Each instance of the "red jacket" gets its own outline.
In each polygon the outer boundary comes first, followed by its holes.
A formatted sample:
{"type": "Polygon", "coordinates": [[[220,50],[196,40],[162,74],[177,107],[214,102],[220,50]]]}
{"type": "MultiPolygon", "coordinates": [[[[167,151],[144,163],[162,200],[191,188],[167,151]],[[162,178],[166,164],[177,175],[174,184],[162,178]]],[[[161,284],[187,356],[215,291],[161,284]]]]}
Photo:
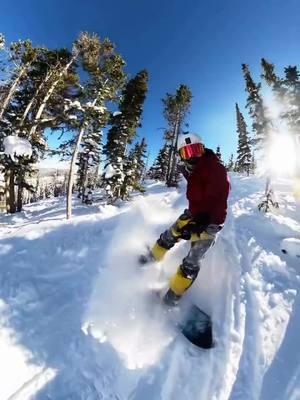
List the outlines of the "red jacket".
{"type": "Polygon", "coordinates": [[[222,224],[225,220],[227,212],[227,199],[229,194],[230,186],[229,180],[225,168],[213,151],[209,149],[205,149],[205,154],[198,159],[190,175],[187,176],[187,198],[189,202],[189,209],[193,216],[195,216],[200,213],[209,213],[209,223],[214,224],[222,224]]]}

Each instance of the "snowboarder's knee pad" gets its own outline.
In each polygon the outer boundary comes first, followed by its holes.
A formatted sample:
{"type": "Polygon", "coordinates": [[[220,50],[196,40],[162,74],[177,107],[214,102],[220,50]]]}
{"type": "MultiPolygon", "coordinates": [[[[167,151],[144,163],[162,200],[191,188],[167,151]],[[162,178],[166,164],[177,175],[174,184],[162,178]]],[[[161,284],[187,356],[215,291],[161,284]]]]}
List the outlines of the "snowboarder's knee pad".
{"type": "Polygon", "coordinates": [[[193,279],[189,277],[185,276],[186,275],[182,272],[181,265],[177,270],[177,272],[171,277],[169,285],[171,290],[178,296],[181,296],[192,284],[193,283],[193,279]]]}
{"type": "Polygon", "coordinates": [[[216,236],[209,233],[205,230],[203,232],[199,233],[192,233],[191,238],[191,242],[196,242],[200,240],[213,240],[215,237],[216,236]]]}

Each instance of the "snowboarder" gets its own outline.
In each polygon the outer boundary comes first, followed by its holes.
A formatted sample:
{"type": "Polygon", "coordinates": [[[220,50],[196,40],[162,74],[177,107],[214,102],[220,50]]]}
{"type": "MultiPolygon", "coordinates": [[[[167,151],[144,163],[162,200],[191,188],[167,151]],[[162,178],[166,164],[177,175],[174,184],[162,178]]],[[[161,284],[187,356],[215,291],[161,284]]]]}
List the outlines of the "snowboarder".
{"type": "Polygon", "coordinates": [[[204,146],[200,137],[193,133],[186,133],[179,136],[178,141],[178,152],[181,159],[183,168],[182,172],[187,181],[187,193],[188,207],[170,228],[163,232],[148,254],[140,257],[140,261],[143,265],[149,261],[160,261],[169,249],[171,249],[180,239],[191,240],[191,247],[189,253],[183,260],[176,272],[170,279],[169,288],[163,299],[164,303],[171,306],[176,305],[183,294],[192,284],[198,275],[203,257],[214,242],[217,234],[222,228],[226,217],[227,209],[227,202],[230,186],[225,168],[215,153],[204,146]]]}

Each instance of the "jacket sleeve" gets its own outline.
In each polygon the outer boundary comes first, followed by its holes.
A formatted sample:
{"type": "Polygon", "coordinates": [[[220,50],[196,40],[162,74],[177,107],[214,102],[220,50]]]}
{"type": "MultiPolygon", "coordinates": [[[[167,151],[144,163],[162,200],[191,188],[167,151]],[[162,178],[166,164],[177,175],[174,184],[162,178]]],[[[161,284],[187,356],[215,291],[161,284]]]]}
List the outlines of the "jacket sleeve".
{"type": "Polygon", "coordinates": [[[179,172],[183,175],[186,180],[187,180],[189,176],[189,172],[188,171],[183,163],[179,163],[177,169],[178,167],[178,172],[179,172]]]}

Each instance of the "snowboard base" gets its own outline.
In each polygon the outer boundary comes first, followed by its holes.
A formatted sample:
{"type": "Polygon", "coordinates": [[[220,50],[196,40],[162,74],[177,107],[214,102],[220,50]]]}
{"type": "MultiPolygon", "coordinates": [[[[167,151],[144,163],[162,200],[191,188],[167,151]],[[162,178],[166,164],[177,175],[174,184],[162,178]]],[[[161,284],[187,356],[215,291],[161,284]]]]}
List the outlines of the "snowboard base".
{"type": "Polygon", "coordinates": [[[179,324],[179,328],[182,334],[192,343],[196,346],[201,348],[208,349],[214,347],[212,328],[212,322],[210,317],[203,311],[193,304],[189,309],[185,317],[179,324]]]}

